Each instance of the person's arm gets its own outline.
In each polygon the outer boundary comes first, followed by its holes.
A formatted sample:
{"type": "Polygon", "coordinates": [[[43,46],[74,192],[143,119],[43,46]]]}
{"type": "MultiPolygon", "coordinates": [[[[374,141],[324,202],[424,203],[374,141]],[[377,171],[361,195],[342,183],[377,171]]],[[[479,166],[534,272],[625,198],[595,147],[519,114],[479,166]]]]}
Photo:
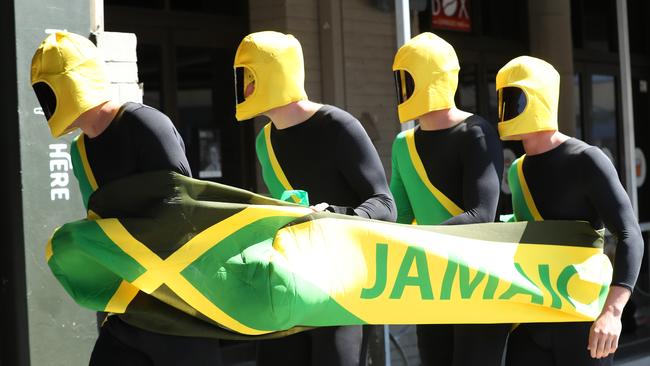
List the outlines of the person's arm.
{"type": "Polygon", "coordinates": [[[442,225],[470,224],[495,221],[500,191],[500,181],[503,170],[503,158],[500,141],[495,135],[485,134],[479,126],[472,126],[469,130],[470,136],[465,145],[458,147],[463,149],[463,175],[462,179],[463,195],[462,207],[465,211],[443,222],[442,225]]]}
{"type": "Polygon", "coordinates": [[[597,358],[605,357],[617,349],[621,328],[621,317],[623,309],[629,298],[636,282],[640,268],[643,254],[643,242],[640,229],[630,201],[618,178],[617,172],[611,162],[598,148],[592,147],[584,151],[585,161],[582,165],[583,169],[584,184],[591,202],[602,219],[604,224],[617,239],[613,278],[604,308],[591,327],[588,348],[592,357],[597,358]]]}
{"type": "Polygon", "coordinates": [[[192,175],[190,166],[186,156],[184,143],[173,124],[166,115],[159,111],[150,107],[143,106],[134,112],[140,123],[136,124],[137,131],[134,134],[133,139],[138,138],[135,142],[139,148],[138,165],[140,171],[169,170],[188,176],[192,175]]]}
{"type": "Polygon", "coordinates": [[[390,189],[394,199],[397,211],[397,217],[396,222],[400,223],[411,224],[414,219],[414,215],[410,201],[399,171],[398,162],[395,145],[399,142],[396,139],[393,145],[391,158],[392,160],[392,170],[390,184],[390,189]]]}
{"type": "Polygon", "coordinates": [[[364,199],[358,207],[354,208],[331,205],[329,209],[337,213],[349,214],[367,218],[394,222],[396,218],[395,204],[386,179],[383,166],[376,150],[367,134],[359,122],[354,120],[344,122],[336,140],[336,155],[337,163],[341,172],[350,185],[356,192],[358,196],[364,199]]]}

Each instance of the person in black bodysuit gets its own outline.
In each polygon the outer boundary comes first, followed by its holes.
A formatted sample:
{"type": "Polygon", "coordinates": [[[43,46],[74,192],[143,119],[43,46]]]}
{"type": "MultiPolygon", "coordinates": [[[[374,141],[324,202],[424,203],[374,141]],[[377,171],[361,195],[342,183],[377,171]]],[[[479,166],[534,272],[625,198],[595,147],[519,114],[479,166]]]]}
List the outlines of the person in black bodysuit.
{"type": "MultiPolygon", "coordinates": [[[[249,35],[241,42],[234,60],[238,96],[237,119],[241,121],[265,114],[272,121],[259,135],[257,141],[257,153],[261,163],[265,182],[274,198],[280,198],[284,190],[294,189],[307,191],[310,201],[319,203],[311,207],[316,211],[327,210],[339,213],[389,221],[395,221],[395,208],[380,159],[368,136],[357,119],[337,107],[310,102],[304,90],[304,67],[300,44],[293,36],[275,32],[257,32],[249,35]]],[[[362,350],[362,326],[346,326],[342,327],[324,327],[277,339],[260,341],[258,345],[257,365],[352,365],[365,364],[365,354],[362,350]]]]}
{"type": "Polygon", "coordinates": [[[275,123],[271,125],[271,140],[277,159],[281,164],[288,181],[295,187],[305,189],[316,202],[328,202],[326,210],[338,213],[394,222],[394,205],[388,189],[382,166],[376,151],[359,121],[348,113],[336,107],[328,105],[322,105],[304,122],[285,128],[277,128],[275,123]]]}
{"type": "MultiPolygon", "coordinates": [[[[103,69],[103,64],[94,45],[87,39],[79,35],[66,32],[56,32],[45,39],[34,55],[32,62],[32,85],[43,109],[53,136],[58,137],[80,128],[83,133],[76,138],[75,143],[84,147],[84,153],[78,155],[87,161],[90,171],[86,170],[81,164],[74,165],[74,172],[80,182],[84,204],[95,189],[110,182],[138,173],[160,170],[170,170],[191,177],[191,171],[185,153],[184,143],[170,119],[158,110],[139,103],[128,102],[121,104],[111,99],[103,69]],[[81,182],[93,181],[84,189],[81,182]]],[[[103,323],[90,360],[90,365],[221,365],[221,357],[218,340],[203,338],[174,336],[154,333],[128,324],[117,315],[110,315],[103,323]]]]}
{"type": "MultiPolygon", "coordinates": [[[[500,190],[500,181],[503,171],[503,155],[497,131],[483,118],[456,108],[454,100],[460,67],[453,46],[433,33],[425,32],[409,40],[397,52],[393,65],[398,93],[398,109],[400,121],[418,120],[418,126],[401,132],[394,141],[392,152],[392,171],[390,187],[395,199],[398,212],[397,222],[407,224],[415,222],[419,225],[451,225],[490,222],[495,220],[500,190]],[[424,172],[415,174],[420,162],[424,172]]],[[[422,365],[467,365],[500,366],[510,324],[427,324],[417,326],[417,341],[422,365]]]]}
{"type": "Polygon", "coordinates": [[[518,178],[517,170],[519,165],[525,182],[518,180],[520,186],[527,187],[532,203],[526,205],[522,194],[512,194],[516,220],[581,220],[590,222],[595,229],[607,228],[617,240],[613,279],[602,312],[594,322],[520,324],[509,337],[507,352],[507,365],[564,365],[568,366],[593,365],[612,365],[621,329],[621,315],[637,279],[643,253],[643,244],[639,226],[629,199],[619,180],[613,164],[600,149],[560,133],[557,126],[557,108],[559,97],[559,75],[551,65],[539,59],[523,56],[510,61],[498,72],[496,82],[499,98],[499,133],[503,140],[521,140],[526,154],[512,164],[509,174],[510,185],[518,178]]]}
{"type": "Polygon", "coordinates": [[[440,223],[446,225],[469,224],[483,222],[491,222],[495,220],[498,195],[493,193],[500,190],[500,178],[503,173],[503,161],[500,143],[493,141],[499,137],[494,127],[481,117],[476,115],[471,115],[455,126],[439,130],[426,130],[421,127],[414,132],[414,139],[418,154],[421,158],[425,170],[430,181],[443,192],[454,202],[458,202],[469,209],[440,223]]]}

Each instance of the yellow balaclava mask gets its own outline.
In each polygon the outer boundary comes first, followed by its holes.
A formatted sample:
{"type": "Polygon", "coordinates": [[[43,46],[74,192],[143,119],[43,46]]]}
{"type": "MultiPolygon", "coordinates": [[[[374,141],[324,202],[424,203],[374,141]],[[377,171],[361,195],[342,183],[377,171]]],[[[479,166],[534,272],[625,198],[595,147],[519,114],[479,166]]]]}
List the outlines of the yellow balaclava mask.
{"type": "Polygon", "coordinates": [[[398,94],[398,110],[400,122],[404,122],[415,119],[431,111],[451,108],[455,106],[454,97],[458,83],[458,73],[460,68],[456,54],[452,46],[441,38],[432,33],[426,32],[411,39],[400,48],[395,56],[392,68],[395,74],[395,78],[398,94]]]}
{"type": "Polygon", "coordinates": [[[522,140],[520,135],[534,132],[558,130],[558,109],[560,78],[559,74],[552,65],[540,59],[527,56],[521,56],[512,60],[500,69],[496,77],[496,86],[499,106],[498,115],[499,119],[498,130],[502,140],[522,140]]]}
{"type": "Polygon", "coordinates": [[[104,64],[95,45],[85,37],[76,34],[63,31],[58,31],[49,35],[41,44],[36,51],[32,59],[31,70],[31,82],[49,125],[53,137],[58,137],[72,131],[71,124],[83,113],[110,99],[109,86],[104,69],[104,64]]]}
{"type": "Polygon", "coordinates": [[[249,119],[275,108],[297,101],[308,99],[304,87],[304,80],[305,76],[302,50],[299,41],[291,35],[272,31],[264,31],[250,34],[243,39],[237,50],[234,61],[236,91],[237,95],[236,116],[237,121],[249,119]],[[245,98],[244,94],[251,82],[254,82],[254,91],[245,98]]]}

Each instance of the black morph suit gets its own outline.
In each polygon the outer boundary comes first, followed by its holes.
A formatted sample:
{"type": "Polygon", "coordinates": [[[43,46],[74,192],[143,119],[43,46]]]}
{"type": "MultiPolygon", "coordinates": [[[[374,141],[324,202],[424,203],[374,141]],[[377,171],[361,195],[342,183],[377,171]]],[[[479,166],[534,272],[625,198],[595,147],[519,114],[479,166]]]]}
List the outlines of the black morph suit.
{"type": "MultiPolygon", "coordinates": [[[[306,121],[291,127],[279,130],[272,126],[270,137],[275,155],[293,189],[307,190],[311,205],[326,201],[330,206],[328,210],[339,213],[387,221],[395,221],[395,207],[378,154],[360,122],[348,113],[336,107],[325,105],[306,121]]],[[[358,365],[365,353],[361,350],[362,326],[346,326],[342,327],[324,327],[278,339],[260,341],[258,348],[258,365],[319,365],[327,366],[344,365],[349,366],[358,365]]],[[[261,155],[266,153],[262,147],[265,136],[263,130],[258,137],[257,152],[261,163],[265,160],[261,155]]],[[[272,167],[261,164],[266,175],[272,167]]],[[[365,326],[363,332],[367,334],[370,326],[365,326]]]]}

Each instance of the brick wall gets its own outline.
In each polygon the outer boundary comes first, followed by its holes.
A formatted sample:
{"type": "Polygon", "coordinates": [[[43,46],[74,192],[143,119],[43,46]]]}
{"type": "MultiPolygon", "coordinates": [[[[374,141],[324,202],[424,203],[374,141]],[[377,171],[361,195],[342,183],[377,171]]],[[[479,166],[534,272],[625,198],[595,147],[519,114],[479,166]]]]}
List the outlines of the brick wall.
{"type": "Polygon", "coordinates": [[[142,103],[142,89],[139,84],[138,75],[136,46],[137,42],[135,34],[131,33],[109,32],[100,32],[95,35],[97,47],[101,51],[106,64],[107,72],[111,87],[113,98],[123,103],[129,101],[138,102],[142,103]]]}
{"type": "Polygon", "coordinates": [[[342,1],[342,17],[344,52],[346,103],[347,110],[361,120],[379,153],[386,171],[390,175],[390,160],[391,146],[393,139],[400,129],[397,113],[395,89],[391,67],[396,49],[396,29],[394,12],[385,12],[373,7],[369,1],[361,0],[342,1]]]}

